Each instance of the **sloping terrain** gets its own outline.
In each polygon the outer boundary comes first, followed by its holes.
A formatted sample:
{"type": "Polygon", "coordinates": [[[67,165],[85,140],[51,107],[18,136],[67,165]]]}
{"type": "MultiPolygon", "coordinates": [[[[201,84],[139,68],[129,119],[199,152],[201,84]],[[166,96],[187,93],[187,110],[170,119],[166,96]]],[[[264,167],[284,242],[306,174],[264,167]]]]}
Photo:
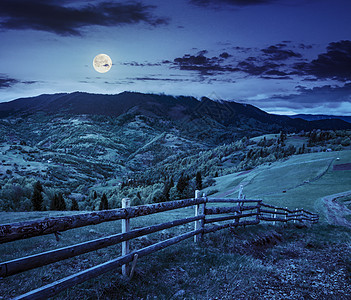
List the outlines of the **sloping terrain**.
{"type": "Polygon", "coordinates": [[[333,166],[351,162],[351,150],[337,152],[325,152],[305,154],[289,158],[284,161],[280,161],[260,166],[249,172],[241,172],[230,174],[217,178],[214,186],[207,188],[208,191],[213,190],[219,190],[212,196],[237,197],[240,185],[244,185],[244,193],[247,199],[263,199],[265,202],[280,206],[286,206],[290,208],[305,208],[312,211],[324,211],[324,202],[321,200],[326,196],[351,190],[351,170],[334,170],[333,166]]]}

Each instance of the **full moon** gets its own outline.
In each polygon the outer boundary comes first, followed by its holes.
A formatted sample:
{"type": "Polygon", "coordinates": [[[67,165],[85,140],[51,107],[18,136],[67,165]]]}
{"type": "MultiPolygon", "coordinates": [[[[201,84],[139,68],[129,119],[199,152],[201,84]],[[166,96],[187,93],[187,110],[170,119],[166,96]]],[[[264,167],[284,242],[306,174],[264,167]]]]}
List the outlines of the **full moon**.
{"type": "Polygon", "coordinates": [[[96,71],[100,73],[104,73],[109,71],[111,69],[112,65],[112,61],[110,57],[108,55],[104,54],[99,54],[94,58],[93,62],[93,66],[96,71]]]}

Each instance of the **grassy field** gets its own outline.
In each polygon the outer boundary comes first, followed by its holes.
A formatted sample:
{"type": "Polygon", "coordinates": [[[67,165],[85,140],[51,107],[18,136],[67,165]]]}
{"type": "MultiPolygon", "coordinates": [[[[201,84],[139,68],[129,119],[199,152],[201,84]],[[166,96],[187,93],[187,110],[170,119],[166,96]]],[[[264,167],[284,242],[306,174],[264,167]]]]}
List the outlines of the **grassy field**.
{"type": "Polygon", "coordinates": [[[321,206],[320,201],[322,197],[333,194],[351,190],[351,170],[337,171],[333,171],[333,166],[339,164],[351,163],[351,151],[310,153],[291,157],[283,161],[278,161],[271,164],[267,164],[260,166],[245,174],[243,172],[231,174],[222,177],[216,178],[216,185],[209,187],[208,190],[216,190],[221,191],[211,196],[214,197],[228,193],[227,197],[237,197],[240,183],[244,186],[244,193],[247,199],[262,199],[267,203],[292,209],[297,208],[305,208],[312,211],[321,212],[321,206]]]}
{"type": "MultiPolygon", "coordinates": [[[[327,223],[326,213],[321,199],[325,196],[351,190],[351,171],[333,171],[333,165],[351,162],[351,151],[312,153],[292,157],[287,160],[261,166],[249,172],[242,172],[216,178],[216,185],[209,188],[220,190],[214,197],[224,193],[229,198],[237,195],[240,183],[244,185],[244,194],[249,198],[263,199],[267,203],[290,208],[302,207],[320,214],[321,220],[318,224],[308,227],[297,227],[293,224],[285,226],[268,224],[222,231],[206,235],[203,243],[196,245],[191,239],[139,260],[135,275],[130,281],[122,277],[119,269],[79,285],[56,296],[57,299],[216,299],[322,299],[351,299],[351,229],[327,223]]],[[[116,245],[74,258],[0,280],[1,299],[7,299],[116,257],[121,254],[120,245],[116,245]]],[[[121,225],[120,221],[116,221],[63,232],[61,240],[57,242],[54,235],[45,236],[0,245],[0,258],[4,261],[120,232],[121,225]]],[[[193,207],[130,220],[132,228],[147,226],[193,215],[193,207]]],[[[193,223],[175,229],[164,231],[134,240],[131,245],[132,249],[143,247],[162,239],[168,238],[193,228],[193,223]]],[[[72,213],[68,212],[46,212],[4,213],[0,214],[0,224],[72,213]]],[[[345,197],[337,200],[350,208],[350,197],[345,197]]]]}

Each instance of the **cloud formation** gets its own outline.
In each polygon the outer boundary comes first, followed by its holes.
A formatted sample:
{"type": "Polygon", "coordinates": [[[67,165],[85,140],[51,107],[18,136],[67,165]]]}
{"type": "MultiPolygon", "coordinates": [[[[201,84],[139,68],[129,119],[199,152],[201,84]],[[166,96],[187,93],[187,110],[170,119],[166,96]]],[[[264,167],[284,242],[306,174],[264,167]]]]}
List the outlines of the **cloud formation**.
{"type": "Polygon", "coordinates": [[[344,103],[347,103],[351,101],[351,84],[346,84],[343,86],[335,86],[327,85],[319,87],[309,88],[298,86],[298,94],[294,94],[285,96],[275,96],[270,99],[266,99],[260,103],[260,107],[268,107],[276,105],[276,106],[283,107],[290,109],[310,109],[320,107],[335,109],[339,107],[344,103]]]}
{"type": "Polygon", "coordinates": [[[248,6],[265,4],[269,4],[276,1],[272,0],[190,0],[190,4],[191,3],[198,6],[213,6],[217,7],[220,5],[243,6],[248,6]]]}
{"type": "Polygon", "coordinates": [[[77,7],[75,6],[64,6],[62,2],[56,1],[49,1],[35,0],[31,1],[23,0],[0,0],[0,29],[31,29],[51,32],[60,35],[74,35],[78,36],[82,34],[82,28],[86,26],[98,25],[103,26],[112,26],[141,23],[142,22],[154,26],[162,24],[167,24],[167,19],[154,16],[151,12],[156,6],[150,5],[145,5],[140,2],[130,3],[117,3],[113,1],[109,1],[77,7]]]}
{"type": "Polygon", "coordinates": [[[19,82],[19,81],[13,78],[10,78],[4,75],[1,75],[0,73],[0,89],[5,88],[6,88],[10,87],[19,82]]]}
{"type": "Polygon", "coordinates": [[[20,83],[28,85],[31,84],[37,83],[37,81],[21,81],[17,79],[8,77],[8,76],[4,74],[0,74],[0,89],[8,88],[11,87],[16,84],[20,83]]]}
{"type": "Polygon", "coordinates": [[[196,71],[200,72],[203,75],[212,75],[223,72],[235,72],[241,70],[235,67],[230,64],[223,64],[223,62],[231,56],[228,53],[224,52],[220,54],[220,57],[215,56],[215,57],[210,58],[205,55],[208,53],[205,49],[204,50],[195,55],[186,54],[182,57],[174,58],[173,62],[167,61],[162,62],[165,63],[170,63],[173,67],[178,68],[181,70],[196,71]]]}
{"type": "Polygon", "coordinates": [[[294,68],[302,75],[312,75],[319,79],[323,79],[330,78],[338,80],[343,81],[351,80],[351,41],[347,40],[343,40],[338,42],[333,42],[328,45],[326,53],[319,54],[317,59],[313,60],[308,63],[297,63],[294,68]]]}
{"type": "Polygon", "coordinates": [[[291,58],[300,58],[301,55],[290,50],[280,49],[286,45],[278,44],[261,50],[257,54],[257,56],[249,56],[238,61],[238,56],[225,52],[220,53],[218,56],[210,57],[208,55],[208,51],[205,50],[201,51],[195,55],[186,54],[182,57],[175,58],[173,61],[169,60],[162,61],[164,64],[168,64],[173,68],[188,71],[197,71],[202,75],[210,76],[214,75],[236,73],[240,72],[246,74],[246,76],[260,77],[266,79],[289,79],[290,72],[287,71],[286,64],[282,62],[291,58]]]}
{"type": "Polygon", "coordinates": [[[282,48],[286,47],[286,44],[276,44],[278,45],[273,45],[261,50],[263,53],[267,55],[270,60],[280,61],[282,60],[286,60],[290,58],[300,58],[303,56],[299,53],[295,52],[291,50],[284,49],[282,48]]]}

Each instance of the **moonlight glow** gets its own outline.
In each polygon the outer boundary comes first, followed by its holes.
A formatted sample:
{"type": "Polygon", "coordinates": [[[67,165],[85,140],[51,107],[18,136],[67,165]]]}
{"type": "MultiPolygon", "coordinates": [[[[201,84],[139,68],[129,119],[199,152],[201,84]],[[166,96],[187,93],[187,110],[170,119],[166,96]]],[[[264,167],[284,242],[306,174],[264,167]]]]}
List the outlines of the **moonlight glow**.
{"type": "Polygon", "coordinates": [[[104,54],[99,54],[94,58],[93,62],[93,66],[96,71],[100,73],[105,73],[109,71],[111,69],[112,65],[112,61],[110,57],[108,55],[104,54]]]}

